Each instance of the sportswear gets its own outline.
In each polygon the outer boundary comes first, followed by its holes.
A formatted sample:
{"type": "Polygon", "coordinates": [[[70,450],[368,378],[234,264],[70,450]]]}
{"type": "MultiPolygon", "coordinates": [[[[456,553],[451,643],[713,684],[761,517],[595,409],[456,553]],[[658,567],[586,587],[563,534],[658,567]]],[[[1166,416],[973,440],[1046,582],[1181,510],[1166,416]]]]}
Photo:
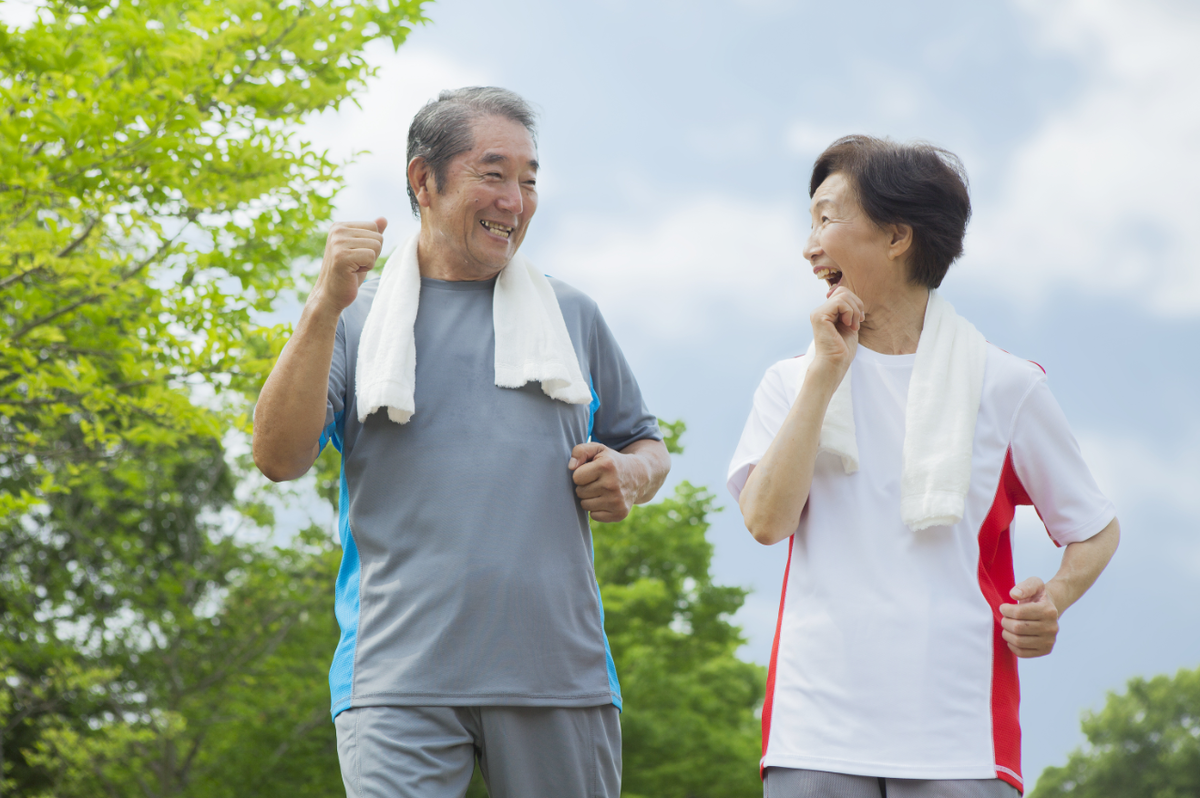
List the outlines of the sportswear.
{"type": "MultiPolygon", "coordinates": [[[[989,345],[972,451],[970,481],[962,521],[913,532],[901,522],[900,496],[906,402],[915,355],[884,356],[860,345],[852,365],[853,413],[860,454],[860,471],[846,474],[838,457],[818,453],[808,501],[792,536],[763,710],[764,768],[771,766],[904,779],[1002,779],[1021,790],[1017,663],[1001,636],[999,608],[1014,585],[1010,528],[1016,504],[1034,504],[1058,546],[1086,539],[1104,529],[1116,512],[1097,487],[1040,368],[989,345]]],[[[777,433],[797,396],[800,361],[792,358],[773,365],[763,379],[729,470],[728,487],[736,498],[777,433]]]]}
{"type": "Polygon", "coordinates": [[[369,280],[339,319],[329,379],[325,434],[342,452],[339,532],[344,552],[335,590],[335,612],[342,632],[330,671],[332,713],[363,706],[592,706],[621,703],[619,684],[603,628],[603,612],[593,566],[590,529],[567,467],[573,447],[590,439],[619,450],[640,439],[662,439],[655,418],[647,412],[634,376],[592,299],[561,282],[551,281],[582,370],[594,395],[590,405],[568,404],[548,398],[536,382],[515,390],[494,385],[493,291],[497,280],[452,282],[422,278],[414,332],[416,344],[416,412],[406,425],[395,424],[379,411],[358,422],[354,389],[358,342],[379,282],[369,280]]]}

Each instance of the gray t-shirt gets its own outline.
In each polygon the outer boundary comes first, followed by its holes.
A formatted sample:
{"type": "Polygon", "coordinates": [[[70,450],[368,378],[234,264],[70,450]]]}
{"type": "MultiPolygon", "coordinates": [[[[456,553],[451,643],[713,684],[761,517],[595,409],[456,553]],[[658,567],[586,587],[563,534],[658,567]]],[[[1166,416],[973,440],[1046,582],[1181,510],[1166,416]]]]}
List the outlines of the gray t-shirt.
{"type": "Polygon", "coordinates": [[[330,672],[333,716],[352,706],[405,705],[590,706],[621,702],[619,685],[606,639],[587,516],[579,504],[567,465],[573,446],[591,439],[618,450],[640,439],[662,439],[656,420],[646,409],[636,380],[593,300],[567,285],[551,279],[583,374],[591,380],[592,406],[552,401],[535,382],[516,390],[494,385],[493,281],[447,282],[423,278],[414,334],[417,349],[414,415],[406,425],[393,423],[382,410],[358,422],[354,388],[359,339],[379,282],[368,281],[339,321],[330,373],[324,442],[331,439],[342,453],[340,522],[343,557],[336,585],[335,611],[342,633],[330,672]]]}

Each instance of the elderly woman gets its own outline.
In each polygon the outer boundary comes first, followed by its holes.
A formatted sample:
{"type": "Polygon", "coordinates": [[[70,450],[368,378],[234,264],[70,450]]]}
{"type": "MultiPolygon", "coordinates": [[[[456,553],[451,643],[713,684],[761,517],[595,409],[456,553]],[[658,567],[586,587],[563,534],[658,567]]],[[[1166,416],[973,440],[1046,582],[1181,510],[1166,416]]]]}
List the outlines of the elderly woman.
{"type": "Polygon", "coordinates": [[[763,770],[767,797],[1013,796],[1022,789],[1016,658],[1043,656],[1053,648],[1060,615],[1088,589],[1113,555],[1120,535],[1112,504],[1099,492],[1040,367],[992,346],[935,291],[961,250],[971,205],[959,159],[936,147],[853,136],[835,142],[816,161],[810,183],[812,232],[804,251],[816,277],[829,283],[828,299],[810,314],[814,340],[806,355],[776,363],[765,373],[731,465],[728,484],[755,539],[768,546],[788,539],[789,554],[763,709],[763,770]],[[1035,577],[1015,583],[1009,527],[1019,504],[1033,504],[1055,543],[1066,547],[1058,573],[1046,583],[1035,577]]]}

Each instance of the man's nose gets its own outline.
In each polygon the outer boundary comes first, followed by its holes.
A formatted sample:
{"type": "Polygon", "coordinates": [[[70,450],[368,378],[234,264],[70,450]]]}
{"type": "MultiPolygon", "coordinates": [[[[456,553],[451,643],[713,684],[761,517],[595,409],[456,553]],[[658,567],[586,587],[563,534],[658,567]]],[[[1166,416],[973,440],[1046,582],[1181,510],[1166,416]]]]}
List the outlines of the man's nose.
{"type": "Polygon", "coordinates": [[[523,200],[519,185],[514,181],[505,184],[499,196],[496,201],[496,206],[503,211],[519,215],[523,210],[523,200]]]}

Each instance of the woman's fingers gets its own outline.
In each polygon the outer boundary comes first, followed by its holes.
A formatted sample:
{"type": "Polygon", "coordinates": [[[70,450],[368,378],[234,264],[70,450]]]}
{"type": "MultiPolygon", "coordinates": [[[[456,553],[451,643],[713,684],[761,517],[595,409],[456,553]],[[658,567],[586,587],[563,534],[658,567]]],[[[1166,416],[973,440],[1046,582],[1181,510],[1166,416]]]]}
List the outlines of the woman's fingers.
{"type": "Polygon", "coordinates": [[[865,309],[861,299],[846,288],[838,286],[825,303],[820,306],[814,314],[836,325],[840,323],[846,329],[857,331],[865,319],[865,309]]]}

